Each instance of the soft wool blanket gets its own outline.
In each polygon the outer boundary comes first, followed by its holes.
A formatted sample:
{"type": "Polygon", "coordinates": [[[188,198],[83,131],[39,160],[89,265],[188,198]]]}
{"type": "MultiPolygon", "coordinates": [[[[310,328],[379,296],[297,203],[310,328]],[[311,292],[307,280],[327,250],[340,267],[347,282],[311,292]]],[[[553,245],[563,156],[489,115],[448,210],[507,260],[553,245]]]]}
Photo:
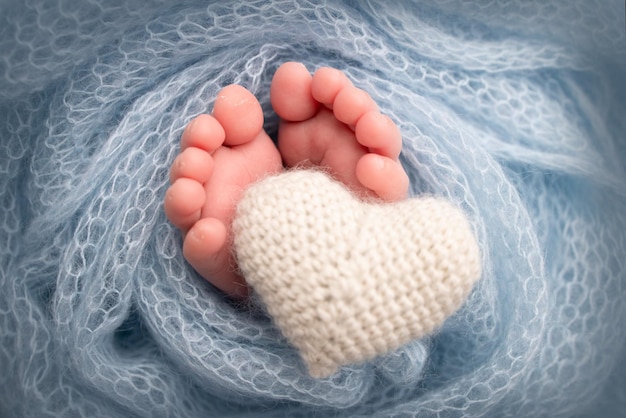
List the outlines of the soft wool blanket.
{"type": "Polygon", "coordinates": [[[523,1],[336,1],[80,0],[0,0],[0,417],[41,417],[418,416],[619,416],[626,410],[626,282],[626,112],[624,8],[622,0],[523,1]],[[401,126],[404,142],[403,162],[412,179],[412,195],[436,195],[464,208],[475,231],[483,258],[483,276],[464,305],[436,334],[364,364],[346,367],[327,379],[310,378],[298,355],[261,308],[234,306],[194,273],[182,257],[180,234],[166,221],[161,204],[182,128],[198,113],[210,111],[216,92],[227,83],[239,82],[256,94],[266,111],[266,128],[273,134],[278,126],[268,101],[269,81],[278,64],[300,59],[311,68],[328,65],[343,69],[401,126]]]}

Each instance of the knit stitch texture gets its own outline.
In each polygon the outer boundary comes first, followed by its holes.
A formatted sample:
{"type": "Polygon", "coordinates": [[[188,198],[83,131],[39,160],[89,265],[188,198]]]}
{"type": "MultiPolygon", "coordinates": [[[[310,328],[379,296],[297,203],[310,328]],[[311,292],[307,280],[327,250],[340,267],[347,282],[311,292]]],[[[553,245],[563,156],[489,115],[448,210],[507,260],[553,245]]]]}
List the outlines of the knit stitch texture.
{"type": "Polygon", "coordinates": [[[246,280],[259,294],[281,331],[299,350],[313,377],[327,377],[341,366],[372,359],[430,333],[459,308],[480,275],[480,256],[477,244],[464,214],[442,199],[423,197],[392,204],[362,202],[339,183],[320,171],[296,170],[267,178],[249,188],[238,205],[233,225],[234,243],[238,263],[246,280]]]}
{"type": "Polygon", "coordinates": [[[626,113],[624,4],[623,0],[321,0],[178,0],[0,0],[0,417],[364,417],[617,417],[626,412],[626,201],[626,113]],[[404,139],[401,160],[411,179],[411,196],[437,196],[462,209],[476,233],[484,271],[466,302],[431,336],[414,341],[380,358],[342,368],[327,380],[310,378],[297,352],[262,310],[233,306],[184,262],[180,234],[167,220],[161,206],[184,126],[201,112],[210,112],[218,90],[230,83],[240,83],[256,95],[264,108],[268,133],[275,135],[279,124],[267,97],[273,73],[285,61],[303,61],[311,70],[325,65],[340,68],[399,125],[404,139]]]}

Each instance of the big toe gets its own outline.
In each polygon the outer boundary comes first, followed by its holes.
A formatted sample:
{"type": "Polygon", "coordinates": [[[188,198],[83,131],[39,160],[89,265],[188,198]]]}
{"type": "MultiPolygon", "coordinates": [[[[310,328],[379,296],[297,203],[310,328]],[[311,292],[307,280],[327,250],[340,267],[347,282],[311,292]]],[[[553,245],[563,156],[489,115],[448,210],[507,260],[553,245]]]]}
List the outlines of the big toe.
{"type": "Polygon", "coordinates": [[[263,111],[257,99],[250,91],[239,85],[229,85],[219,92],[214,105],[213,111],[213,115],[219,122],[223,128],[225,133],[225,137],[224,144],[228,146],[234,146],[243,144],[252,140],[260,133],[263,127],[263,111]]]}
{"type": "Polygon", "coordinates": [[[274,110],[282,119],[293,122],[297,122],[306,120],[314,116],[318,110],[319,104],[313,97],[311,92],[312,76],[303,64],[294,62],[289,62],[280,66],[274,75],[270,90],[270,99],[274,110]]]}

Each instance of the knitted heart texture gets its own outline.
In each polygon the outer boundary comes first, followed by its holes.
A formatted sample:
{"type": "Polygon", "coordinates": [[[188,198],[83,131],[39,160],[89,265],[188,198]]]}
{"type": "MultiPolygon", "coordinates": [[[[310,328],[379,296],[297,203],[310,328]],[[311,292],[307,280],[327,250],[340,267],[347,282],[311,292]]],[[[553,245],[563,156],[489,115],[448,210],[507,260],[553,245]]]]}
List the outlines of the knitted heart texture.
{"type": "Polygon", "coordinates": [[[343,185],[320,170],[293,170],[265,178],[249,187],[238,204],[233,222],[234,253],[242,274],[261,299],[268,312],[289,342],[296,346],[312,377],[327,377],[343,366],[367,361],[435,331],[450,316],[461,307],[481,273],[480,251],[469,223],[462,211],[443,199],[431,197],[419,197],[393,203],[360,200],[343,185]]]}

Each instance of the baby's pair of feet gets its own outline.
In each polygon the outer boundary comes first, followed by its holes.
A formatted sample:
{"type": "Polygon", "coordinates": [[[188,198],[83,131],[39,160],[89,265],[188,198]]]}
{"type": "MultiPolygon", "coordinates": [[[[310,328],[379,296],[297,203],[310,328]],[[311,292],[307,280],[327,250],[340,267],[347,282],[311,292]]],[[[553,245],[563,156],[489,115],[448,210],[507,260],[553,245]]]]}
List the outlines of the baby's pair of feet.
{"type": "Polygon", "coordinates": [[[167,191],[164,204],[166,215],[184,234],[183,252],[186,259],[201,276],[230,296],[242,298],[248,296],[248,287],[236,268],[230,246],[230,229],[236,205],[247,185],[291,167],[323,167],[338,180],[362,197],[377,197],[386,201],[397,201],[406,197],[409,183],[408,178],[398,160],[402,144],[400,131],[390,118],[381,114],[372,98],[365,92],[355,87],[343,72],[330,68],[321,68],[312,76],[303,64],[290,62],[282,65],[275,73],[270,90],[271,103],[281,122],[279,127],[277,148],[263,129],[263,114],[259,102],[249,91],[238,85],[227,86],[219,92],[211,115],[201,114],[187,125],[181,139],[181,151],[172,165],[170,174],[171,186],[167,191]]]}

